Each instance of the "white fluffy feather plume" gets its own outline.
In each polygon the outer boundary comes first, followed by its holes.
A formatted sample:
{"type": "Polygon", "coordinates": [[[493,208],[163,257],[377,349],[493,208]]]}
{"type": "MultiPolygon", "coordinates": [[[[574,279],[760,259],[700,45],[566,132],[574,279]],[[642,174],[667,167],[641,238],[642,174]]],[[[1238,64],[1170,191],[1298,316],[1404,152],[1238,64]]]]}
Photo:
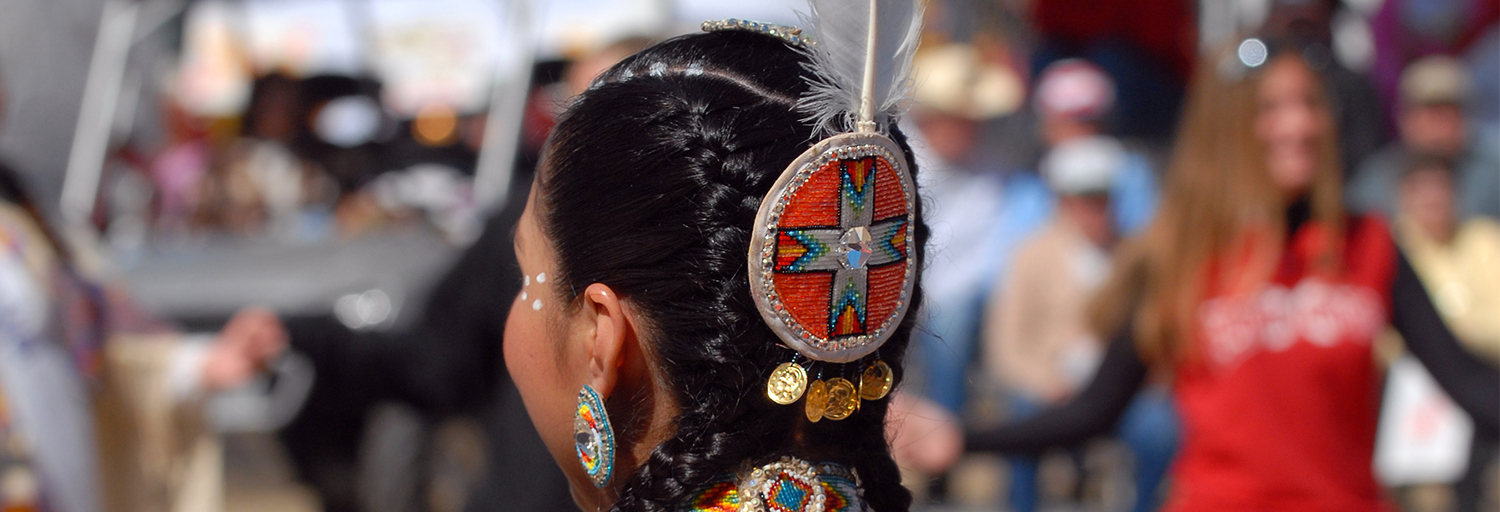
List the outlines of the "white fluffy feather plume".
{"type": "Polygon", "coordinates": [[[854,131],[861,105],[866,73],[867,51],[873,47],[873,86],[870,92],[876,129],[885,132],[892,116],[898,115],[908,106],[912,85],[912,59],[919,42],[922,17],[918,0],[809,0],[811,13],[798,13],[802,24],[817,43],[807,49],[812,59],[812,88],[799,102],[799,107],[824,135],[854,131]],[[873,3],[877,9],[875,26],[871,27],[870,12],[873,3]],[[869,45],[872,36],[875,44],[869,45]]]}

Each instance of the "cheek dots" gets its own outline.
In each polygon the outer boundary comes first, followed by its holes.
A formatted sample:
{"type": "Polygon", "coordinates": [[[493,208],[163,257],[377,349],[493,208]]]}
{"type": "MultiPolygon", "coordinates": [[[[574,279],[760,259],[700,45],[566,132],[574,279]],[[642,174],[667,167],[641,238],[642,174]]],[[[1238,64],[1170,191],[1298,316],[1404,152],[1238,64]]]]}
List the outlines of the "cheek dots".
{"type": "MultiPolygon", "coordinates": [[[[528,275],[523,275],[523,288],[520,295],[520,299],[524,301],[529,298],[529,294],[527,290],[533,280],[532,276],[528,275]]],[[[531,303],[531,310],[538,311],[542,308],[543,304],[540,298],[536,298],[531,303]]],[[[536,275],[535,280],[536,283],[545,283],[547,273],[543,272],[536,275]]]]}

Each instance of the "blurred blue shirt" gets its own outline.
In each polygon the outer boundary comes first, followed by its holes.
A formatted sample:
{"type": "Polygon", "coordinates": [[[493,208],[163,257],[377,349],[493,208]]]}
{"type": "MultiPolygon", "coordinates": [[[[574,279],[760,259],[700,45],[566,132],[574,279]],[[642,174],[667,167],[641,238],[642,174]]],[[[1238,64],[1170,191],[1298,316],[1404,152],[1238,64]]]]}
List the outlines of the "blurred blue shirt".
{"type": "MultiPolygon", "coordinates": [[[[997,170],[956,169],[934,159],[926,160],[919,150],[924,217],[931,230],[923,273],[924,306],[918,313],[918,328],[914,335],[920,393],[955,412],[960,411],[966,398],[969,366],[974,360],[983,307],[998,280],[1003,279],[1018,248],[1053,216],[1056,197],[1039,175],[1029,171],[1001,172],[997,170]]],[[[1110,208],[1118,230],[1123,234],[1133,234],[1150,222],[1159,196],[1157,180],[1147,157],[1131,152],[1112,186],[1110,208]]]]}

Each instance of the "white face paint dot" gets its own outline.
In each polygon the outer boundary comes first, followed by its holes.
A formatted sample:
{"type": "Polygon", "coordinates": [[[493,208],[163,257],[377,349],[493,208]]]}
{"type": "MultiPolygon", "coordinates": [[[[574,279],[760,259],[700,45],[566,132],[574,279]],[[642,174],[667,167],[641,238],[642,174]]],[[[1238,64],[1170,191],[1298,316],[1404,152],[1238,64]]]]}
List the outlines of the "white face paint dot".
{"type": "Polygon", "coordinates": [[[520,297],[523,301],[524,300],[528,298],[527,292],[523,291],[522,291],[520,295],[520,297]]]}
{"type": "Polygon", "coordinates": [[[542,306],[542,301],[539,299],[535,299],[532,304],[532,308],[535,312],[540,310],[542,306]]]}
{"type": "Polygon", "coordinates": [[[529,286],[530,282],[530,278],[531,279],[529,275],[524,275],[523,278],[523,287],[525,286],[529,286]]]}
{"type": "Polygon", "coordinates": [[[539,273],[536,279],[537,283],[545,283],[546,281],[546,276],[545,272],[541,272],[543,273],[539,273]]]}

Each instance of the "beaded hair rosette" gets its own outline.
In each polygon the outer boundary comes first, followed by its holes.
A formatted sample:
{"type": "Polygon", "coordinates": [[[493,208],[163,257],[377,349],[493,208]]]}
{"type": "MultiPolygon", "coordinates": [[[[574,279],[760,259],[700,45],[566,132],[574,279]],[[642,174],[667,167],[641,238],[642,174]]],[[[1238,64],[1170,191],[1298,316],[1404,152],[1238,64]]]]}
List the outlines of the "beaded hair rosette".
{"type": "Polygon", "coordinates": [[[903,154],[892,140],[877,133],[852,133],[826,138],[804,153],[788,167],[762,203],[754,230],[749,264],[753,296],[770,327],[789,346],[812,360],[840,363],[856,361],[878,349],[899,324],[906,311],[915,281],[909,242],[914,239],[916,193],[903,154]]]}
{"type": "MultiPolygon", "coordinates": [[[[783,171],[760,205],[747,256],[752,296],[766,323],[787,347],[810,360],[835,364],[852,363],[872,355],[890,338],[905,315],[914,291],[917,269],[911,245],[915,240],[917,196],[911,169],[900,146],[887,133],[909,97],[911,62],[920,31],[920,9],[916,0],[810,0],[811,14],[802,17],[810,35],[797,28],[737,20],[704,23],[703,30],[749,30],[775,37],[809,55],[809,91],[797,103],[806,120],[827,136],[792,161],[783,171]]],[[[878,359],[863,366],[852,383],[841,365],[826,382],[821,372],[809,383],[809,371],[794,359],[777,367],[767,379],[767,398],[786,406],[804,397],[809,421],[845,419],[859,410],[860,401],[884,399],[894,383],[891,368],[878,359]]]]}

